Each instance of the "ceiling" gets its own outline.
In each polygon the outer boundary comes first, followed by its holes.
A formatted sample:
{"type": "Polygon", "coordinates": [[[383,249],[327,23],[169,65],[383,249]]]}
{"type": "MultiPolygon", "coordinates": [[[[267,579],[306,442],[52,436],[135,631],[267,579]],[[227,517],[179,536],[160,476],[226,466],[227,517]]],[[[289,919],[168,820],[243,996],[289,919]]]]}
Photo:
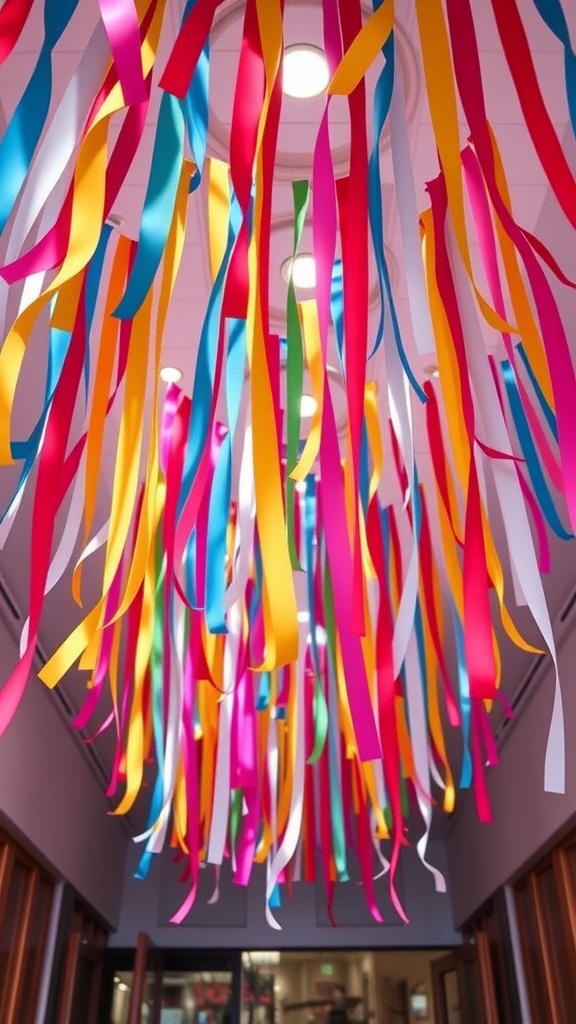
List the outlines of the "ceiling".
{"type": "MultiPolygon", "coordinates": [[[[576,246],[551,193],[525,125],[504,57],[488,0],[474,0],[473,7],[483,71],[487,110],[503,154],[516,221],[548,242],[564,269],[574,265],[576,246]]],[[[324,108],[324,98],[302,100],[284,99],[271,224],[271,287],[272,327],[283,334],[286,290],[280,267],[291,251],[293,229],[291,179],[309,177],[318,124],[324,108]]],[[[184,254],[169,313],[162,362],[182,368],[184,389],[190,394],[200,331],[210,291],[207,237],[207,195],[204,185],[191,200],[184,254]]],[[[396,0],[398,48],[407,101],[409,141],[419,209],[427,206],[426,183],[438,174],[439,165],[423,80],[413,0],[396,0]]],[[[244,5],[243,0],[227,0],[219,6],[212,34],[209,153],[226,160],[244,5]]],[[[540,19],[533,0],[518,0],[547,108],[575,169],[576,151],[569,127],[562,48],[540,19]]],[[[434,353],[419,355],[413,337],[391,157],[386,134],[381,155],[387,244],[398,313],[410,363],[421,382],[435,361],[434,353]]],[[[113,208],[119,231],[136,239],[147,184],[160,92],[155,88],[141,147],[113,208]]],[[[8,122],[33,68],[42,37],[42,4],[37,1],[10,60],[0,67],[0,99],[4,121],[8,122]]],[[[98,23],[99,11],[96,0],[80,0],[75,14],[54,52],[53,115],[98,23]]],[[[0,574],[22,618],[26,608],[31,499],[28,494],[0,559],[0,574]]],[[[46,354],[43,343],[45,324],[41,321],[32,341],[16,409],[15,432],[23,435],[36,416],[41,401],[46,354]]],[[[69,596],[69,581],[65,578],[46,602],[41,633],[43,649],[49,654],[72,629],[78,613],[69,596]]],[[[286,0],[285,43],[307,42],[322,47],[321,4],[316,0],[286,0]]],[[[571,545],[553,543],[554,569],[545,586],[553,615],[561,608],[573,586],[576,559],[571,545]]],[[[346,100],[336,97],[331,105],[330,128],[340,174],[347,170],[349,138],[346,100]]],[[[106,458],[100,483],[98,523],[106,519],[118,434],[118,421],[112,413],[105,437],[106,458]]],[[[169,0],[157,63],[156,82],[173,45],[182,13],[183,0],[169,0]]],[[[505,683],[512,691],[528,669],[529,657],[503,641],[505,683]]],[[[430,469],[422,411],[413,398],[415,441],[420,476],[426,485],[430,469]]],[[[576,322],[576,300],[571,292],[554,286],[568,326],[576,322]]],[[[84,692],[77,673],[71,673],[65,691],[71,707],[81,706],[84,692]]],[[[0,498],[4,506],[13,490],[16,471],[11,466],[0,473],[0,498]]],[[[338,420],[345,417],[345,393],[337,373],[331,383],[338,420]]],[[[368,377],[385,384],[385,367],[381,349],[368,365],[368,377]]],[[[85,603],[97,597],[99,561],[95,559],[86,582],[85,603]]],[[[486,349],[500,356],[502,343],[488,326],[482,327],[486,349]]],[[[373,333],[378,319],[377,283],[373,266],[370,326],[373,333]]],[[[564,10],[576,43],[576,4],[565,3],[564,10]]],[[[520,608],[517,621],[529,636],[536,635],[526,612],[520,608]]],[[[97,745],[104,765],[110,762],[108,740],[104,736],[97,745]]],[[[483,279],[477,247],[472,246],[472,258],[481,287],[483,279]]],[[[375,66],[367,76],[369,97],[379,68],[375,66]]],[[[466,141],[468,127],[460,110],[461,143],[466,141]]],[[[311,249],[310,227],[305,226],[303,250],[311,249]]],[[[8,317],[15,308],[16,293],[8,299],[8,317]]],[[[114,143],[120,125],[112,123],[110,141],[114,143]]],[[[337,364],[333,340],[330,362],[337,364]]],[[[79,430],[82,418],[79,408],[76,423],[79,430]]]]}

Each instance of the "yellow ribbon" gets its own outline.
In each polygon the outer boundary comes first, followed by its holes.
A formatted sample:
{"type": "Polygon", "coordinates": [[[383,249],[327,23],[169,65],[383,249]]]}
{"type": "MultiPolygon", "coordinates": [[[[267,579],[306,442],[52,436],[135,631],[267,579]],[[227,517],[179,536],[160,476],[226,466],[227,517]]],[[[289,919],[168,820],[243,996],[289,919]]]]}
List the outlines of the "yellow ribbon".
{"type": "Polygon", "coordinates": [[[501,318],[485,300],[475,284],[468,242],[460,157],[460,143],[457,106],[450,49],[441,0],[416,0],[416,9],[428,99],[435,138],[445,179],[449,206],[458,247],[467,274],[474,289],[479,306],[487,322],[498,331],[517,333],[517,329],[501,318]]]}
{"type": "Polygon", "coordinates": [[[347,96],[355,89],[381,51],[394,27],[394,0],[384,0],[381,6],[370,15],[342,58],[327,89],[328,94],[347,96]]]}

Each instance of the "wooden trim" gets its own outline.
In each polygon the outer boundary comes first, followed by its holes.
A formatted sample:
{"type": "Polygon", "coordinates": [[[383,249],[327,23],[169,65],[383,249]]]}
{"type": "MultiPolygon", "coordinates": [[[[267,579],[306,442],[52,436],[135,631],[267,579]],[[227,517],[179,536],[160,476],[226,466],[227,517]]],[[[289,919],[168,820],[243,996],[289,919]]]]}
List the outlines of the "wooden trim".
{"type": "Polygon", "coordinates": [[[18,1024],[17,1016],[19,1000],[21,995],[28,937],[30,933],[35,896],[38,888],[39,870],[31,871],[24,899],[24,907],[21,915],[17,941],[10,956],[11,980],[4,1001],[2,1019],[5,1024],[18,1024]]]}
{"type": "Polygon", "coordinates": [[[137,938],[137,944],[134,965],[133,979],[130,1002],[128,1020],[128,1024],[140,1024],[141,1014],[141,1006],[146,980],[148,952],[151,944],[146,933],[139,932],[137,938]]]}
{"type": "Polygon", "coordinates": [[[0,852],[0,930],[3,925],[4,914],[10,886],[10,881],[13,863],[15,855],[15,848],[12,844],[7,843],[0,852]]]}
{"type": "Polygon", "coordinates": [[[58,1012],[58,1024],[68,1024],[72,1009],[77,966],[81,939],[81,930],[75,926],[78,919],[77,911],[74,911],[72,929],[67,946],[58,1012]]]}
{"type": "Polygon", "coordinates": [[[481,985],[481,989],[484,1001],[485,1018],[486,1024],[500,1024],[494,982],[489,940],[486,932],[478,929],[475,933],[475,942],[478,954],[478,963],[481,985]]]}
{"type": "Polygon", "coordinates": [[[46,945],[54,902],[54,886],[51,880],[41,870],[39,874],[38,895],[40,890],[40,882],[46,882],[49,888],[49,895],[40,928],[38,943],[38,954],[33,975],[29,982],[32,992],[29,1004],[29,1010],[25,1024],[32,1024],[36,1017],[38,999],[42,974],[45,965],[46,945]]]}
{"type": "Polygon", "coordinates": [[[559,1005],[553,970],[553,954],[549,946],[541,898],[537,882],[537,875],[535,871],[530,874],[529,885],[534,907],[539,945],[546,984],[546,993],[550,1018],[550,1024],[564,1024],[562,1009],[559,1005]]]}

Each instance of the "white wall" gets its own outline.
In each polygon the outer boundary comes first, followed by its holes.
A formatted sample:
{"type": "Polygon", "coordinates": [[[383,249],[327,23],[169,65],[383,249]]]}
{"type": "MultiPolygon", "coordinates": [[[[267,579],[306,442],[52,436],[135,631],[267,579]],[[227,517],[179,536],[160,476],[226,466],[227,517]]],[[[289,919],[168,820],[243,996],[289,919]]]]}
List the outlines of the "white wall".
{"type": "MultiPolygon", "coordinates": [[[[70,725],[62,717],[56,705],[56,699],[37,678],[31,678],[24,699],[12,723],[0,741],[0,821],[16,839],[21,838],[28,849],[37,852],[56,875],[70,883],[82,897],[108,924],[115,926],[119,916],[127,838],[118,820],[108,816],[102,783],[98,780],[80,751],[70,725]]],[[[0,619],[0,677],[6,678],[17,658],[16,646],[0,619]]]]}

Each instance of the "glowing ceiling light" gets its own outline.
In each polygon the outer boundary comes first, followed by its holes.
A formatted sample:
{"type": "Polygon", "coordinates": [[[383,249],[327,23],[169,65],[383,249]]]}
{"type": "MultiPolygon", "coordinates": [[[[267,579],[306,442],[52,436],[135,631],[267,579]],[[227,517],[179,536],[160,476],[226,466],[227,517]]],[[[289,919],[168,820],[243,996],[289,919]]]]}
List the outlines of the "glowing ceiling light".
{"type": "Polygon", "coordinates": [[[285,95],[298,99],[305,99],[317,96],[324,92],[329,82],[329,70],[324,52],[318,47],[306,44],[296,44],[287,47],[284,52],[282,72],[283,73],[282,88],[285,95]]]}
{"type": "Polygon", "coordinates": [[[182,371],[177,367],[168,365],[161,368],[160,371],[160,377],[166,384],[175,383],[181,380],[183,375],[182,371]]]}
{"type": "Polygon", "coordinates": [[[316,274],[314,257],[309,254],[300,254],[294,259],[290,258],[284,261],[281,268],[283,277],[287,282],[292,279],[294,286],[299,289],[310,290],[314,288],[316,284],[316,274]]]}
{"type": "Polygon", "coordinates": [[[309,612],[305,610],[302,610],[297,613],[297,621],[302,624],[309,622],[310,617],[309,612]]]}
{"type": "Polygon", "coordinates": [[[301,396],[300,409],[301,418],[309,418],[313,416],[317,408],[316,400],[310,395],[305,393],[301,396]]]}

